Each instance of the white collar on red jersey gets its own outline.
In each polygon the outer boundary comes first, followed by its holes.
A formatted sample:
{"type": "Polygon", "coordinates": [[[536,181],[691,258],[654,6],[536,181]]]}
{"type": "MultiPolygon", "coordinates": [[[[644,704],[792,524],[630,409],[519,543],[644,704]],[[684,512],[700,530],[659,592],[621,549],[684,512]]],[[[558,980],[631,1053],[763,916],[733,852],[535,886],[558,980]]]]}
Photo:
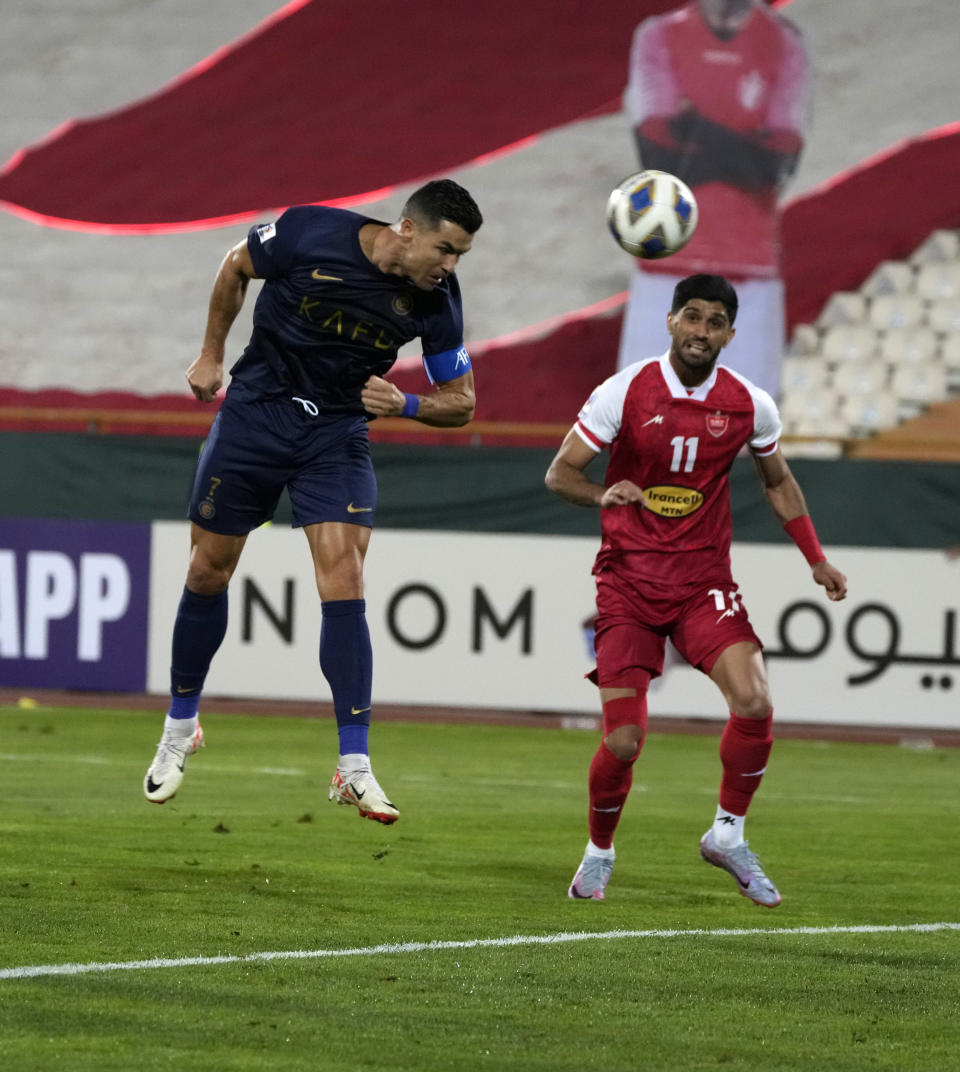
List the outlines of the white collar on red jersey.
{"type": "Polygon", "coordinates": [[[669,350],[659,358],[662,375],[673,398],[691,398],[698,401],[704,401],[716,382],[718,372],[716,364],[709,377],[701,384],[695,388],[690,389],[683,385],[672,366],[669,359],[669,350]]]}

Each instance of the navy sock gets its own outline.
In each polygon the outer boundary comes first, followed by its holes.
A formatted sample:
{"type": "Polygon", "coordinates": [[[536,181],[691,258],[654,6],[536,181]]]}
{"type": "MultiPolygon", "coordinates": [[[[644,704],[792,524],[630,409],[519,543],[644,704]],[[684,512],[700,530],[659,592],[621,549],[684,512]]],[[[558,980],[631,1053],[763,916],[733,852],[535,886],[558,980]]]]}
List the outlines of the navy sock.
{"type": "Polygon", "coordinates": [[[196,715],[201,691],[211,662],[225,635],[227,626],[228,602],[226,590],[214,595],[197,594],[185,587],[179,604],[173,631],[171,673],[171,703],[169,714],[173,719],[190,718],[196,715]]]}
{"type": "Polygon", "coordinates": [[[322,616],[319,655],[321,669],[332,691],[339,738],[340,755],[355,753],[368,754],[368,736],[371,714],[372,674],[372,650],[365,612],[365,599],[328,601],[321,603],[322,616]]]}

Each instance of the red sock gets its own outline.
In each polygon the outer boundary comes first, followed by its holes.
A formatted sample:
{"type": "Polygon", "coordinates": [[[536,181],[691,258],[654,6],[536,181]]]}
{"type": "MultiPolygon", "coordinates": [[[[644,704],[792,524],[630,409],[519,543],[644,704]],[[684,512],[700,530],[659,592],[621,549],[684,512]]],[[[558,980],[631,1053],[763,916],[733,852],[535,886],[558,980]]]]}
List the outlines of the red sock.
{"type": "Polygon", "coordinates": [[[723,771],[719,800],[720,806],[731,814],[741,816],[746,814],[753,796],[761,781],[773,743],[771,713],[764,719],[744,718],[731,713],[720,742],[720,755],[723,771]]]}
{"type": "Polygon", "coordinates": [[[592,761],[589,772],[589,839],[599,848],[612,848],[613,837],[620,818],[623,806],[633,782],[633,761],[623,761],[615,757],[605,744],[601,743],[592,761]]]}

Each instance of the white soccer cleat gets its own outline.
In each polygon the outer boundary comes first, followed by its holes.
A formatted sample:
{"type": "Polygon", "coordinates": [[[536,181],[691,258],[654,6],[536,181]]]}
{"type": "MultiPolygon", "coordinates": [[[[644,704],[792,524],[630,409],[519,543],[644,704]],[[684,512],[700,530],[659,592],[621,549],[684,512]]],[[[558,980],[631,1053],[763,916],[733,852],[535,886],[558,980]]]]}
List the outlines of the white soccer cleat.
{"type": "Polygon", "coordinates": [[[588,899],[605,900],[605,889],[611,877],[614,865],[614,858],[585,854],[581,863],[568,889],[568,898],[573,899],[588,899]]]}
{"type": "Polygon", "coordinates": [[[153,762],[147,772],[143,783],[144,793],[148,801],[162,804],[174,796],[182,781],[186,759],[204,745],[204,733],[199,723],[195,731],[191,736],[177,736],[165,731],[159,743],[153,762]]]}
{"type": "Polygon", "coordinates": [[[360,817],[370,819],[388,825],[399,819],[399,812],[395,805],[388,800],[369,768],[359,770],[343,771],[338,767],[330,783],[329,790],[329,799],[334,800],[340,805],[351,805],[357,807],[360,817]]]}
{"type": "Polygon", "coordinates": [[[781,904],[781,895],[774,884],[765,873],[759,859],[749,848],[749,843],[745,841],[733,848],[723,849],[715,843],[712,828],[700,840],[700,854],[703,860],[727,871],[736,881],[739,892],[759,905],[772,908],[781,904]]]}

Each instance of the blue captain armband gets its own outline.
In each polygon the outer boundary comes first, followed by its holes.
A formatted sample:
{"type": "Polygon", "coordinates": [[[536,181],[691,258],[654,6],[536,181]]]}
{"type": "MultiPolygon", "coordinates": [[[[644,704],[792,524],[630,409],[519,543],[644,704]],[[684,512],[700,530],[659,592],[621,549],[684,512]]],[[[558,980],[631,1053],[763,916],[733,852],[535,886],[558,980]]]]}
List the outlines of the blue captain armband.
{"type": "Polygon", "coordinates": [[[471,362],[465,347],[430,355],[423,355],[423,365],[431,384],[447,382],[463,375],[471,369],[471,362]]]}

